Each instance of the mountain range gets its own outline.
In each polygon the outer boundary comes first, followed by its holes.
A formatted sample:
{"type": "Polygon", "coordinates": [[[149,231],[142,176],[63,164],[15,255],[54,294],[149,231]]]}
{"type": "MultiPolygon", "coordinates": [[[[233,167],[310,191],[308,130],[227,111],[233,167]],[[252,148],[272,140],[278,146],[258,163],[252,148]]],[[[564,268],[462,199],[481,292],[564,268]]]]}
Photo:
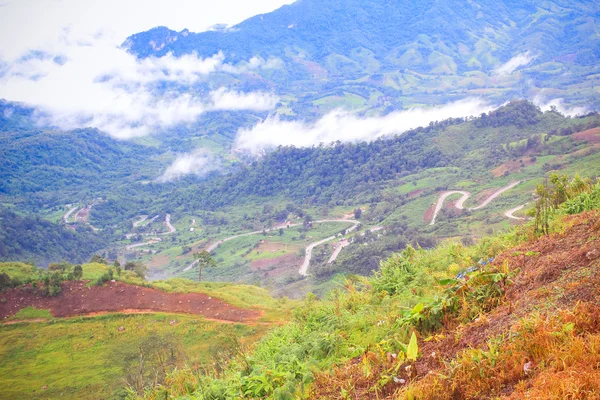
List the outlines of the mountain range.
{"type": "Polygon", "coordinates": [[[562,98],[569,103],[595,108],[599,102],[596,89],[600,46],[597,24],[600,11],[596,2],[583,0],[537,1],[475,1],[459,2],[444,0],[433,1],[339,0],[300,0],[268,14],[255,16],[235,26],[200,33],[176,32],[162,26],[130,36],[123,45],[140,58],[162,56],[170,52],[177,56],[194,53],[206,58],[223,51],[227,62],[235,63],[257,58],[278,61],[277,68],[251,70],[246,76],[229,76],[218,81],[235,87],[273,90],[279,94],[293,96],[280,111],[290,109],[300,117],[322,113],[336,106],[352,106],[364,111],[422,104],[436,104],[467,96],[481,96],[498,101],[519,97],[547,99],[562,98]],[[341,104],[331,97],[342,97],[341,104]]]}

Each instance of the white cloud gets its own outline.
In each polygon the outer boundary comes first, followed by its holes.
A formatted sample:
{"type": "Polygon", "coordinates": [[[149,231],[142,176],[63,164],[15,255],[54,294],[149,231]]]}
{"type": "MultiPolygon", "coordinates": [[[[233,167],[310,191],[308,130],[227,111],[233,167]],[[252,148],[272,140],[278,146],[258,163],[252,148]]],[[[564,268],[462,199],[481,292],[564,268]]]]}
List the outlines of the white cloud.
{"type": "Polygon", "coordinates": [[[385,135],[399,134],[413,128],[427,125],[432,121],[439,121],[450,118],[477,116],[484,112],[490,111],[493,107],[478,99],[468,99],[441,106],[427,109],[419,108],[410,110],[393,112],[384,116],[374,117],[360,117],[345,111],[337,110],[329,113],[312,124],[304,121],[283,121],[275,117],[271,117],[249,129],[240,129],[235,143],[236,149],[259,153],[264,149],[268,149],[280,145],[293,145],[299,147],[305,147],[318,144],[322,142],[326,144],[339,140],[344,142],[369,141],[385,135]]]}
{"type": "Polygon", "coordinates": [[[272,95],[261,92],[244,93],[231,91],[222,88],[211,92],[210,96],[213,110],[240,110],[249,109],[259,111],[267,111],[275,108],[279,100],[277,97],[272,95]]]}
{"type": "Polygon", "coordinates": [[[200,149],[192,153],[183,154],[177,157],[176,159],[157,180],[159,182],[165,182],[180,178],[181,177],[186,175],[193,174],[201,176],[206,174],[219,168],[219,163],[217,159],[205,150],[200,149]]]}
{"type": "Polygon", "coordinates": [[[530,63],[535,57],[530,54],[530,52],[525,52],[527,53],[522,53],[514,57],[494,70],[495,75],[509,75],[515,71],[518,67],[524,66],[530,63]]]}
{"type": "Polygon", "coordinates": [[[105,0],[101,1],[89,0],[3,0],[0,15],[0,58],[11,61],[16,60],[29,50],[43,50],[52,53],[66,43],[83,43],[103,38],[115,46],[121,44],[129,35],[159,26],[167,26],[175,30],[180,31],[186,28],[196,32],[207,30],[210,26],[220,23],[231,25],[257,14],[269,12],[285,4],[290,4],[293,0],[257,0],[250,2],[235,0],[221,0],[217,2],[210,0],[105,0]]]}
{"type": "Polygon", "coordinates": [[[0,17],[0,98],[23,103],[36,108],[41,121],[65,128],[93,126],[122,139],[148,134],[157,129],[195,120],[202,112],[231,108],[238,109],[265,110],[277,101],[273,95],[262,93],[236,93],[221,89],[212,94],[200,94],[190,86],[217,72],[239,74],[282,67],[280,59],[255,57],[234,65],[225,63],[225,55],[221,52],[205,59],[193,54],[176,57],[171,54],[159,58],[151,57],[139,60],[118,46],[130,35],[160,25],[165,25],[177,30],[201,31],[216,23],[236,23],[257,13],[270,11],[292,0],[262,0],[242,4],[233,0],[223,0],[217,4],[203,0],[175,0],[168,2],[157,0],[106,0],[101,2],[78,0],[4,0],[0,17]],[[162,83],[167,82],[166,87],[178,86],[177,91],[167,91],[162,83]]]}
{"type": "Polygon", "coordinates": [[[589,111],[584,107],[578,107],[576,106],[570,107],[564,104],[564,100],[562,98],[550,99],[545,98],[544,94],[539,94],[534,98],[532,102],[539,107],[543,111],[547,111],[554,107],[557,111],[566,116],[574,117],[580,115],[584,115],[589,111]]]}
{"type": "MultiPolygon", "coordinates": [[[[25,103],[41,111],[42,121],[66,129],[90,126],[97,127],[115,137],[123,139],[147,134],[157,129],[193,121],[201,114],[210,110],[243,109],[262,111],[272,109],[279,100],[273,95],[265,93],[240,93],[219,89],[204,96],[195,93],[189,86],[215,72],[226,69],[233,74],[238,66],[223,63],[225,57],[222,53],[203,59],[194,54],[177,58],[170,54],[160,58],[152,57],[140,60],[125,51],[102,39],[96,39],[89,43],[66,44],[58,54],[46,54],[24,57],[5,66],[0,72],[0,98],[25,103]],[[157,82],[168,81],[187,86],[187,93],[165,91],[157,88],[157,82]]],[[[256,59],[243,65],[238,69],[246,71],[249,63],[254,68],[261,68],[267,61],[256,59]]]]}

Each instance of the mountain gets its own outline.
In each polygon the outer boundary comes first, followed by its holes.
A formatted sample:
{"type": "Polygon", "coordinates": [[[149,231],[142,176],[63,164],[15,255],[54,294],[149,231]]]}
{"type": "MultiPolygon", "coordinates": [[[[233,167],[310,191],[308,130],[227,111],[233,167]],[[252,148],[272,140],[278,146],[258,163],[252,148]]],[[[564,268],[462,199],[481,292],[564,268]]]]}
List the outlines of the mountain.
{"type": "MultiPolygon", "coordinates": [[[[171,240],[149,245],[151,252],[131,252],[131,257],[140,257],[163,276],[195,277],[197,273],[187,267],[193,262],[192,249],[210,248],[220,266],[203,272],[205,279],[254,283],[297,299],[308,290],[323,294],[329,287],[316,289],[339,274],[350,272],[365,275],[378,268],[380,261],[409,243],[429,248],[445,238],[459,238],[467,243],[490,232],[509,228],[511,219],[505,213],[531,201],[531,191],[553,171],[559,170],[572,175],[596,176],[600,154],[595,143],[600,118],[595,114],[577,118],[568,118],[554,111],[543,112],[528,101],[515,101],[477,118],[456,118],[437,122],[394,137],[359,143],[336,143],[305,148],[281,147],[252,163],[216,173],[201,180],[191,177],[159,185],[151,184],[125,188],[108,194],[106,201],[94,206],[91,217],[94,226],[107,228],[120,226],[124,233],[142,234],[165,229],[157,222],[152,229],[130,227],[142,215],[157,215],[160,222],[169,213],[179,230],[171,240]],[[358,218],[365,231],[347,236],[350,241],[334,262],[330,262],[336,241],[318,247],[319,254],[311,262],[311,276],[300,278],[297,268],[299,248],[329,237],[320,227],[298,226],[275,235],[267,232],[213,247],[220,239],[280,226],[289,220],[300,226],[307,218],[314,221],[344,219],[358,208],[362,210],[358,218]],[[508,186],[507,193],[480,208],[459,210],[447,205],[441,209],[435,224],[431,223],[435,205],[446,191],[459,190],[473,194],[466,207],[475,206],[497,191],[508,186]],[[364,236],[372,229],[378,229],[376,235],[364,236]]],[[[330,226],[329,236],[340,233],[348,226],[330,226]]],[[[129,240],[116,245],[130,246],[129,240]]]]}
{"type": "Polygon", "coordinates": [[[328,96],[344,96],[345,91],[360,96],[363,108],[384,110],[386,106],[398,107],[413,104],[434,104],[461,97],[479,95],[504,100],[519,96],[533,97],[540,94],[552,97],[563,97],[573,104],[598,105],[597,95],[587,88],[589,82],[596,82],[600,55],[600,39],[595,33],[600,12],[596,2],[584,0],[536,1],[494,1],[460,2],[445,0],[428,1],[350,0],[300,0],[268,14],[258,15],[230,28],[198,33],[186,31],[177,32],[161,27],[130,36],[123,45],[139,57],[162,56],[170,52],[176,55],[195,53],[206,58],[223,51],[228,62],[235,63],[256,57],[280,59],[280,68],[254,71],[246,76],[231,76],[228,84],[248,89],[258,87],[296,96],[298,104],[291,104],[292,110],[302,116],[309,111],[326,112],[328,96]],[[514,63],[498,73],[498,68],[510,60],[514,63]],[[324,98],[326,103],[318,106],[312,102],[324,98]]]}
{"type": "Polygon", "coordinates": [[[114,139],[96,129],[89,128],[64,131],[53,127],[36,126],[33,117],[33,111],[12,103],[0,102],[0,195],[4,202],[18,202],[33,210],[45,207],[52,207],[63,202],[70,203],[73,197],[88,201],[96,197],[100,197],[112,188],[140,181],[154,179],[160,175],[163,163],[157,162],[159,155],[168,152],[168,148],[160,151],[153,147],[114,139]]]}

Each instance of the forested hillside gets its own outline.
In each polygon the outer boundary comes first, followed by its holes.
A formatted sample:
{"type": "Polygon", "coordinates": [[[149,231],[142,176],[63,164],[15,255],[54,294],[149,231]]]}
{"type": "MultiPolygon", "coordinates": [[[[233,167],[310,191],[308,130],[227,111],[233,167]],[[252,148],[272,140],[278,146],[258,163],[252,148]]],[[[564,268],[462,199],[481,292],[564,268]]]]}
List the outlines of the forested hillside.
{"type": "MultiPolygon", "coordinates": [[[[226,175],[199,182],[193,177],[159,187],[155,185],[145,185],[139,189],[152,192],[165,190],[169,194],[163,197],[162,207],[187,211],[202,209],[213,210],[219,207],[247,202],[249,196],[259,198],[278,196],[301,203],[339,205],[357,198],[363,201],[376,201],[379,191],[386,181],[436,167],[461,167],[472,176],[489,170],[505,161],[533,152],[537,154],[562,154],[574,150],[579,144],[568,140],[570,134],[600,125],[600,118],[592,113],[587,118],[571,119],[552,111],[544,113],[527,101],[516,101],[475,119],[453,119],[432,123],[428,127],[418,128],[392,138],[382,138],[372,142],[350,143],[334,143],[307,148],[281,147],[267,154],[261,159],[226,175]]],[[[152,207],[140,198],[137,206],[130,195],[120,204],[115,197],[109,202],[98,206],[93,213],[99,222],[108,219],[100,216],[111,208],[125,213],[127,209],[152,207]]]]}
{"type": "Polygon", "coordinates": [[[4,209],[0,209],[0,261],[12,261],[19,260],[32,262],[39,266],[46,266],[50,263],[66,260],[75,263],[81,263],[89,260],[90,256],[107,245],[111,236],[94,233],[91,229],[80,226],[76,231],[63,226],[52,223],[37,216],[21,216],[4,209]]]}
{"type": "Polygon", "coordinates": [[[33,211],[79,200],[101,197],[114,188],[144,180],[155,179],[160,173],[160,164],[156,165],[155,157],[161,152],[153,148],[115,140],[95,129],[84,129],[69,131],[54,130],[46,127],[35,127],[28,117],[19,118],[16,113],[12,113],[2,126],[3,130],[0,134],[0,195],[9,201],[19,203],[33,211]]]}

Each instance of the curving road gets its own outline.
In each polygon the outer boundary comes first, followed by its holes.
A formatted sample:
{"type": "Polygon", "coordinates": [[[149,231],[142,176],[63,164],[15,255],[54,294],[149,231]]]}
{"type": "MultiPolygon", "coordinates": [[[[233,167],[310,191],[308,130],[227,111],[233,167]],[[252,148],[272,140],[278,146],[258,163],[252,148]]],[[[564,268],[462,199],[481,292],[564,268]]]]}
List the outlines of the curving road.
{"type": "MultiPolygon", "coordinates": [[[[304,261],[299,270],[300,274],[305,276],[312,256],[312,249],[317,246],[328,241],[335,239],[336,236],[332,236],[314,243],[311,243],[306,249],[304,261]]],[[[225,238],[218,241],[205,248],[206,251],[211,252],[215,250],[220,245],[225,242],[241,237],[260,234],[264,231],[260,230],[236,235],[225,238]]],[[[323,220],[312,221],[312,223],[351,223],[354,225],[347,229],[346,234],[356,229],[360,223],[359,221],[347,219],[325,219],[323,220]]],[[[267,232],[280,229],[280,228],[300,226],[300,222],[295,224],[285,225],[280,225],[264,230],[267,232]]],[[[185,272],[191,270],[196,265],[198,261],[194,261],[181,272],[185,272]]]]}
{"type": "Polygon", "coordinates": [[[148,218],[148,216],[146,215],[141,215],[139,220],[134,222],[133,223],[133,227],[137,227],[138,226],[148,218]]]}
{"type": "Polygon", "coordinates": [[[528,218],[522,217],[518,217],[513,214],[518,211],[519,211],[525,207],[526,205],[527,204],[523,204],[507,211],[504,214],[505,216],[511,219],[518,220],[524,220],[528,218]]]}
{"type": "MultiPolygon", "coordinates": [[[[443,193],[439,198],[437,202],[432,220],[430,225],[434,225],[437,216],[441,210],[445,201],[448,196],[455,194],[461,194],[462,196],[458,200],[455,205],[456,208],[461,210],[465,209],[464,204],[467,199],[471,196],[470,192],[456,190],[454,191],[448,191],[443,193]]],[[[520,181],[516,181],[496,191],[486,199],[479,205],[475,207],[466,209],[472,211],[481,209],[485,207],[492,201],[499,196],[505,192],[513,188],[522,182],[520,181]]]]}
{"type": "Polygon", "coordinates": [[[176,232],[176,228],[171,224],[171,218],[170,214],[166,214],[165,219],[165,224],[169,231],[168,233],[174,233],[176,232]]]}
{"type": "Polygon", "coordinates": [[[63,219],[64,223],[68,223],[68,219],[72,213],[76,210],[77,210],[78,206],[76,206],[72,208],[63,216],[63,219]]]}
{"type": "Polygon", "coordinates": [[[337,258],[343,248],[348,246],[350,243],[347,239],[342,239],[335,248],[327,263],[330,264],[334,262],[337,258]]]}

